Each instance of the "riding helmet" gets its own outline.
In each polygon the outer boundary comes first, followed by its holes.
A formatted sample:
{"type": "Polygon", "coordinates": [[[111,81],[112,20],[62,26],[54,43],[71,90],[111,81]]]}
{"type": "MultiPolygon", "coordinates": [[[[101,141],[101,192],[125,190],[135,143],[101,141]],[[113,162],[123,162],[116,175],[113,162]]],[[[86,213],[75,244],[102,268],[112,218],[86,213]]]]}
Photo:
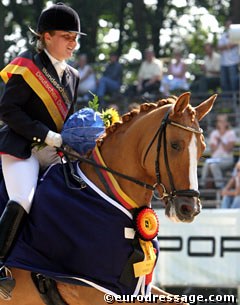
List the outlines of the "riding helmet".
{"type": "Polygon", "coordinates": [[[62,31],[73,32],[77,33],[81,35],[85,35],[87,34],[81,32],[80,19],[76,11],[74,10],[70,7],[62,3],[57,3],[48,8],[44,9],[41,14],[38,20],[37,28],[37,32],[41,34],[42,33],[48,31],[52,31],[57,30],[62,31]]]}

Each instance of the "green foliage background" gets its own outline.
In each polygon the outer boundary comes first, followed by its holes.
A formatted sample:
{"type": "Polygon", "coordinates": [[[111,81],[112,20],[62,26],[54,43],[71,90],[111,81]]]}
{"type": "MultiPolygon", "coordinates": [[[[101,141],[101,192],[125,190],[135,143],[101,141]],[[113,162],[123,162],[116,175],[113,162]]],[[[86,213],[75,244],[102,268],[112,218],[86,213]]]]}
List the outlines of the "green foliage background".
{"type": "MultiPolygon", "coordinates": [[[[150,6],[145,4],[144,0],[67,0],[67,4],[71,5],[79,14],[81,18],[82,30],[89,35],[81,38],[81,47],[79,52],[87,53],[91,62],[97,62],[99,54],[103,53],[108,57],[109,52],[113,49],[118,51],[119,55],[126,54],[133,47],[141,52],[150,45],[153,46],[157,57],[170,57],[174,46],[174,41],[178,38],[175,29],[179,27],[178,20],[183,15],[189,15],[191,7],[204,7],[210,13],[216,17],[221,27],[230,15],[235,23],[240,23],[240,1],[236,0],[186,0],[186,5],[181,7],[176,7],[177,1],[169,0],[158,0],[155,5],[150,6]],[[113,43],[104,43],[103,38],[111,28],[120,29],[120,36],[118,41],[113,43]],[[161,29],[170,29],[172,32],[170,41],[164,45],[162,45],[159,34],[161,29]],[[107,27],[101,27],[99,23],[100,18],[107,22],[107,27]]],[[[22,49],[28,47],[30,38],[28,27],[36,28],[37,20],[41,11],[49,1],[43,0],[0,0],[0,35],[3,39],[0,40],[0,69],[17,54],[22,49]]],[[[181,39],[181,47],[184,51],[184,55],[191,53],[197,54],[200,59],[203,55],[203,45],[212,29],[203,29],[198,15],[191,16],[194,32],[186,28],[186,34],[181,39]]],[[[216,43],[216,35],[214,40],[216,43]]]]}

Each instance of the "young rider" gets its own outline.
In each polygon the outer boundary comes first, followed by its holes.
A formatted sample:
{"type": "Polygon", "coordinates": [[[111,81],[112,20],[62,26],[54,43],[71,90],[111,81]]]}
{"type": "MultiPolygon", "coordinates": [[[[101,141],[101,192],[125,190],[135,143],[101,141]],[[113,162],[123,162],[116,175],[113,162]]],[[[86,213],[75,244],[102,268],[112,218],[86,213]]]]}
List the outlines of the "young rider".
{"type": "Polygon", "coordinates": [[[6,83],[5,90],[0,102],[0,119],[6,124],[0,131],[0,148],[3,174],[9,199],[0,220],[0,262],[2,266],[0,276],[0,296],[5,299],[10,299],[12,291],[15,285],[15,280],[6,271],[4,264],[22,226],[26,217],[30,210],[37,183],[39,168],[39,162],[37,156],[31,148],[35,145],[47,144],[52,147],[61,147],[62,139],[60,134],[64,121],[71,113],[77,96],[78,78],[78,72],[64,61],[71,57],[77,45],[77,39],[81,32],[79,15],[71,8],[59,2],[42,11],[38,21],[36,37],[38,52],[26,51],[17,57],[1,71],[1,76],[6,83]]]}

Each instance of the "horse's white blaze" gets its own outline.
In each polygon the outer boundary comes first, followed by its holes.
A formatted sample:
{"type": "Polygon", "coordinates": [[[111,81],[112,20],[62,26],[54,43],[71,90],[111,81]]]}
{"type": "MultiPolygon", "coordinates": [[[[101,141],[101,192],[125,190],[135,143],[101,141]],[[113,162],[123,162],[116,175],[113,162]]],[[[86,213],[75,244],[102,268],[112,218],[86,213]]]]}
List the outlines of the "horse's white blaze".
{"type": "Polygon", "coordinates": [[[190,160],[189,171],[190,189],[198,190],[198,186],[197,167],[198,163],[197,156],[197,141],[196,136],[193,132],[192,137],[188,147],[189,151],[189,156],[190,160]]]}

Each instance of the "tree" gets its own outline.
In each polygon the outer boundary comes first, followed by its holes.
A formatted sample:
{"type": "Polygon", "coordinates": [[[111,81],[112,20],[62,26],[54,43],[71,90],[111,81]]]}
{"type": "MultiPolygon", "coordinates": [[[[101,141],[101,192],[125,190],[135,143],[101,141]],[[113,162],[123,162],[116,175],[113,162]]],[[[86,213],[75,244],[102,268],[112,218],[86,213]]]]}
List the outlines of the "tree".
{"type": "Polygon", "coordinates": [[[118,46],[118,52],[117,50],[119,57],[123,52],[123,46],[124,40],[123,42],[124,36],[123,38],[124,26],[124,20],[125,12],[126,0],[121,0],[120,4],[119,15],[119,30],[120,32],[118,46]]]}
{"type": "Polygon", "coordinates": [[[230,16],[232,20],[233,23],[236,24],[240,24],[240,1],[238,0],[231,0],[230,7],[230,16]]]}
{"type": "Polygon", "coordinates": [[[138,45],[139,49],[143,54],[144,49],[145,49],[149,42],[147,38],[147,32],[146,34],[147,28],[146,30],[147,16],[147,12],[146,7],[143,0],[132,0],[133,8],[133,18],[137,35],[136,38],[138,45]]]}
{"type": "MultiPolygon", "coordinates": [[[[89,35],[85,37],[81,36],[81,48],[79,52],[87,53],[91,61],[95,61],[98,55],[102,53],[107,55],[112,48],[118,49],[119,54],[126,54],[133,47],[142,52],[147,46],[152,45],[157,56],[170,56],[174,47],[179,44],[187,52],[195,51],[198,46],[200,51],[205,37],[202,33],[207,30],[202,28],[200,17],[191,13],[192,7],[203,8],[214,16],[218,16],[218,22],[222,26],[227,16],[232,15],[235,22],[239,22],[240,4],[239,0],[231,0],[230,5],[228,0],[187,0],[187,5],[183,6],[175,6],[171,0],[157,0],[155,5],[150,6],[145,4],[144,0],[100,0],[68,0],[68,4],[72,6],[79,14],[81,18],[82,30],[89,35]],[[104,36],[113,28],[119,30],[119,39],[112,43],[108,43],[104,41],[104,36]],[[189,17],[190,21],[189,26],[182,25],[180,21],[183,15],[189,17]],[[99,20],[103,20],[107,23],[105,27],[99,26],[99,20]],[[167,29],[169,34],[165,34],[167,29]]],[[[8,5],[4,5],[2,0],[0,3],[0,33],[3,38],[0,43],[0,67],[4,67],[3,59],[5,54],[5,61],[8,61],[18,53],[22,47],[28,46],[28,35],[29,37],[28,24],[35,28],[39,13],[48,0],[23,0],[19,1],[9,0],[8,5]],[[21,33],[16,35],[17,31],[21,33]]]]}
{"type": "Polygon", "coordinates": [[[160,31],[163,26],[164,16],[164,10],[166,7],[166,0],[158,0],[157,2],[157,6],[155,12],[153,12],[153,16],[152,21],[151,23],[149,19],[149,24],[151,24],[151,27],[152,33],[158,33],[158,35],[156,35],[156,34],[152,36],[152,42],[154,47],[155,53],[158,57],[160,54],[160,31]]]}
{"type": "Polygon", "coordinates": [[[5,54],[5,61],[9,61],[13,57],[14,57],[18,54],[22,47],[26,47],[29,43],[29,31],[28,26],[35,28],[37,19],[40,11],[42,11],[44,4],[45,0],[33,0],[33,5],[30,5],[29,1],[25,0],[22,0],[20,4],[16,1],[9,1],[8,5],[3,5],[3,1],[0,1],[0,35],[5,38],[0,40],[0,69],[5,65],[4,58],[5,54]],[[19,44],[21,41],[21,47],[19,44]],[[8,49],[11,48],[11,50],[8,49]]]}
{"type": "MultiPolygon", "coordinates": [[[[5,7],[2,3],[2,1],[0,1],[0,37],[4,37],[5,33],[5,17],[7,13],[7,11],[5,7]]],[[[4,55],[6,50],[5,46],[4,39],[1,39],[0,42],[0,68],[4,66],[4,55]]]]}

